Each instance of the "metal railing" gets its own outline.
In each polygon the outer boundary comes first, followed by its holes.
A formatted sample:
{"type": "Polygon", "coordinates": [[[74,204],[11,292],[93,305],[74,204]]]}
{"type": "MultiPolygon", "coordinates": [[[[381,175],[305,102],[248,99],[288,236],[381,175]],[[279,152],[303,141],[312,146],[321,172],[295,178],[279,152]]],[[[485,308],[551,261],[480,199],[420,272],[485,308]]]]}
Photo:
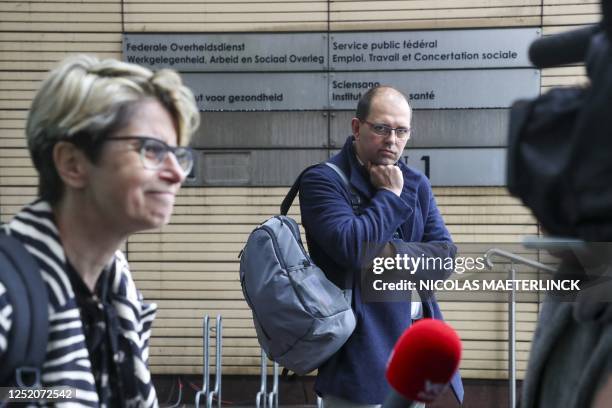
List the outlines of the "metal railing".
{"type": "Polygon", "coordinates": [[[203,319],[203,376],[202,389],[196,393],[195,400],[195,407],[199,408],[201,396],[205,396],[206,408],[212,408],[213,401],[216,397],[217,403],[217,408],[221,408],[221,394],[222,386],[221,382],[222,374],[222,316],[217,314],[216,321],[216,327],[210,328],[210,318],[206,314],[203,319]],[[210,391],[210,335],[213,328],[215,330],[215,379],[214,388],[210,391]]]}
{"type": "MultiPolygon", "coordinates": [[[[216,321],[216,325],[211,327],[209,315],[205,315],[203,319],[203,330],[202,334],[203,342],[203,370],[202,389],[197,392],[195,398],[195,407],[199,408],[202,397],[206,398],[205,399],[206,408],[212,408],[215,399],[217,408],[221,408],[222,382],[222,316],[217,314],[216,321]],[[211,332],[215,332],[215,377],[214,388],[211,389],[210,376],[210,342],[211,332]]],[[[278,408],[279,404],[279,364],[273,361],[272,388],[268,393],[267,384],[267,373],[268,357],[262,349],[261,352],[261,378],[260,389],[256,396],[256,408],[278,408]]]]}
{"type": "Polygon", "coordinates": [[[279,364],[273,361],[272,389],[269,393],[267,390],[267,373],[268,357],[262,349],[261,352],[260,375],[260,389],[256,396],[256,408],[278,408],[278,396],[279,374],[279,364]]]}
{"type": "MultiPolygon", "coordinates": [[[[508,399],[510,408],[516,407],[516,292],[513,285],[508,297],[508,370],[509,392],[508,399]]],[[[531,267],[553,273],[557,270],[556,269],[533,260],[525,258],[498,248],[491,248],[485,254],[485,262],[491,270],[494,265],[490,258],[499,257],[507,259],[511,261],[508,276],[510,280],[516,280],[516,271],[515,264],[523,264],[531,267]]]]}

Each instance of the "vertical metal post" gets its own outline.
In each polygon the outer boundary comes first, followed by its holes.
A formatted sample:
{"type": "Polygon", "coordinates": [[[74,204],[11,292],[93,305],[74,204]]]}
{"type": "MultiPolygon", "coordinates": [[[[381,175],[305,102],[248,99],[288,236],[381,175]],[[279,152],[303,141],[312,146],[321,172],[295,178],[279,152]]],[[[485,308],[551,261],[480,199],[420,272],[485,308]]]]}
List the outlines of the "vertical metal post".
{"type": "Polygon", "coordinates": [[[216,353],[216,361],[215,368],[216,368],[214,389],[210,391],[210,332],[211,328],[209,315],[205,315],[203,321],[203,382],[202,389],[196,393],[195,400],[195,407],[199,408],[200,404],[200,400],[202,396],[205,398],[206,408],[212,408],[213,398],[217,397],[217,406],[221,408],[221,394],[222,348],[222,317],[217,314],[216,323],[216,333],[215,337],[216,353]]]}
{"type": "Polygon", "coordinates": [[[262,348],[261,352],[260,375],[260,389],[256,396],[256,408],[266,408],[266,404],[267,382],[267,356],[262,348]]]}
{"type": "Polygon", "coordinates": [[[212,408],[213,402],[213,398],[217,398],[217,407],[221,408],[221,404],[222,394],[221,390],[222,366],[222,319],[221,315],[217,315],[216,320],[216,328],[215,343],[216,347],[215,382],[214,389],[208,394],[207,403],[207,408],[212,408]]]}
{"type": "MultiPolygon", "coordinates": [[[[512,285],[512,290],[509,294],[508,299],[508,369],[509,391],[509,408],[516,408],[516,293],[514,285],[512,285]]],[[[485,259],[486,263],[491,270],[494,266],[491,260],[492,256],[500,256],[511,261],[509,273],[509,279],[516,280],[516,273],[515,262],[521,264],[527,265],[534,268],[554,273],[555,269],[540,263],[497,248],[490,248],[485,254],[485,259]]]]}
{"type": "Polygon", "coordinates": [[[269,408],[278,408],[278,396],[279,368],[278,363],[274,362],[273,365],[273,380],[272,389],[268,396],[268,404],[269,408]]]}
{"type": "Polygon", "coordinates": [[[223,337],[222,316],[218,314],[217,321],[217,337],[217,375],[216,380],[218,380],[218,408],[221,408],[222,404],[222,351],[223,347],[222,343],[223,341],[223,337]]]}
{"type": "Polygon", "coordinates": [[[209,315],[205,315],[203,319],[203,374],[202,389],[196,393],[195,402],[196,408],[199,408],[199,405],[201,396],[205,396],[207,402],[209,390],[209,336],[210,320],[209,315]]]}
{"type": "MultiPolygon", "coordinates": [[[[512,286],[512,290],[509,294],[508,311],[508,360],[509,394],[509,408],[516,408],[516,294],[514,284],[512,286]]],[[[513,282],[516,278],[516,270],[513,262],[511,262],[509,277],[513,282]]]]}

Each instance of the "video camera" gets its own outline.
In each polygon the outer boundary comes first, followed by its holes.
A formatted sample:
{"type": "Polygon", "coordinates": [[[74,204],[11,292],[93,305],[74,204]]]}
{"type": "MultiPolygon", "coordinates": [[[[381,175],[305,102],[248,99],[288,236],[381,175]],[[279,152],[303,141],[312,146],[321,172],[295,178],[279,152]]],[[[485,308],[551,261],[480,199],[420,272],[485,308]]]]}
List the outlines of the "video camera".
{"type": "Polygon", "coordinates": [[[612,1],[602,1],[602,20],[599,24],[537,40],[531,45],[529,53],[532,63],[540,69],[584,61],[590,83],[586,86],[566,88],[555,88],[535,99],[516,101],[511,110],[507,172],[508,187],[511,193],[521,199],[532,211],[545,230],[552,235],[577,238],[587,241],[612,241],[612,55],[610,41],[612,37],[612,1]]]}

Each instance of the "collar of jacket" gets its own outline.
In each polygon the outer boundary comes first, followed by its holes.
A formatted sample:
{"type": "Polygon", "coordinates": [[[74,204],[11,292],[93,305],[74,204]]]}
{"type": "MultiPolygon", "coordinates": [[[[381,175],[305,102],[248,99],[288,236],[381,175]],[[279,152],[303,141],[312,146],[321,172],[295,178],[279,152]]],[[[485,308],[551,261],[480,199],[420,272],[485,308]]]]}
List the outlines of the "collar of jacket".
{"type": "Polygon", "coordinates": [[[344,171],[348,178],[350,183],[360,195],[369,199],[374,195],[375,191],[370,182],[364,166],[359,163],[353,146],[354,136],[351,135],[347,138],[343,147],[339,153],[333,157],[330,161],[337,165],[344,171]]]}
{"type": "MultiPolygon", "coordinates": [[[[68,302],[72,302],[76,305],[75,294],[67,275],[67,258],[59,234],[52,209],[49,203],[39,199],[21,209],[7,225],[8,231],[27,235],[26,245],[34,249],[38,255],[34,258],[42,257],[52,260],[59,267],[54,269],[63,285],[57,288],[59,296],[56,296],[59,306],[63,307],[68,302]],[[27,234],[28,230],[36,230],[37,234],[27,234]]],[[[141,302],[141,297],[132,280],[127,261],[123,253],[119,249],[107,265],[109,276],[110,300],[117,305],[117,313],[122,319],[122,329],[127,332],[138,330],[138,317],[145,315],[155,315],[157,305],[153,303],[145,304],[141,302]],[[128,305],[127,309],[121,305],[128,305]]],[[[142,346],[143,341],[139,340],[137,345],[142,346]]]]}
{"type": "MultiPolygon", "coordinates": [[[[129,375],[136,379],[125,391],[126,406],[151,407],[158,405],[155,392],[147,362],[149,357],[149,339],[157,305],[144,303],[132,279],[125,256],[118,250],[108,264],[110,275],[110,299],[119,318],[119,333],[121,337],[121,351],[128,354],[123,360],[122,377],[129,375]]],[[[73,315],[78,312],[74,291],[66,273],[66,256],[49,202],[38,200],[22,209],[5,227],[5,231],[21,241],[39,264],[49,293],[49,302],[50,324],[58,326],[63,324],[64,319],[74,319],[73,315]]],[[[88,395],[93,406],[99,406],[98,396],[96,392],[90,367],[83,371],[86,378],[90,376],[88,380],[75,382],[67,365],[56,363],[50,373],[43,373],[43,383],[46,375],[56,376],[57,381],[67,381],[76,384],[77,389],[88,395]]],[[[74,353],[83,353],[86,357],[88,352],[83,340],[72,345],[76,348],[74,353]]],[[[82,325],[77,324],[74,328],[78,334],[84,335],[82,325]]]]}

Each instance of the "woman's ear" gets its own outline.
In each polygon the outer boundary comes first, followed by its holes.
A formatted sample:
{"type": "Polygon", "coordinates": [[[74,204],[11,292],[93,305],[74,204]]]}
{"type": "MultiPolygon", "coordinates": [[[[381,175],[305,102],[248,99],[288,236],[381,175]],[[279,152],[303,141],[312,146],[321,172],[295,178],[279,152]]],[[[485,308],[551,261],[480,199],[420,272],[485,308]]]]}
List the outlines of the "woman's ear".
{"type": "Polygon", "coordinates": [[[77,189],[86,187],[88,179],[88,165],[89,161],[81,150],[71,143],[62,141],[55,144],[53,151],[53,158],[55,166],[59,176],[65,185],[77,189]]]}

